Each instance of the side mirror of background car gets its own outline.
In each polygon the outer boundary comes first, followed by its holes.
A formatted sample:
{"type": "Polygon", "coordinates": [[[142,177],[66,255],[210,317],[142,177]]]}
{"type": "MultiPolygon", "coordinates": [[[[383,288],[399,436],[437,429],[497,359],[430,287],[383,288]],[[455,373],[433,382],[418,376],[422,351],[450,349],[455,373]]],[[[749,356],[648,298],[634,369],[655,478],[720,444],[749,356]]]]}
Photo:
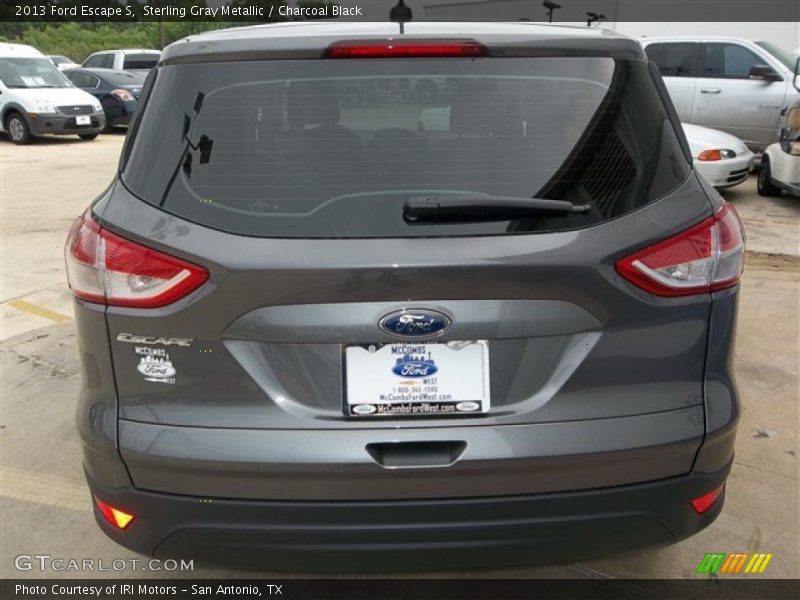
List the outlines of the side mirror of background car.
{"type": "Polygon", "coordinates": [[[778,81],[782,79],[780,75],[772,67],[762,64],[757,65],[752,65],[749,72],[749,78],[752,79],[766,81],[778,81]]]}

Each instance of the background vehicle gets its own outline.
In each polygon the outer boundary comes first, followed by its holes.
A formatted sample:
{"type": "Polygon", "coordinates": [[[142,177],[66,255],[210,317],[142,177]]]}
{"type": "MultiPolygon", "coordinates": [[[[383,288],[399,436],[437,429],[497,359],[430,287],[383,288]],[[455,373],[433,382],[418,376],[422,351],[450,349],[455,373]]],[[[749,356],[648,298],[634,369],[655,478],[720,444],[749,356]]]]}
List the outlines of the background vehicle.
{"type": "Polygon", "coordinates": [[[65,76],[77,87],[91,94],[101,102],[106,118],[106,130],[122,125],[128,125],[136,109],[138,99],[145,79],[142,74],[131,72],[97,68],[99,69],[76,69],[64,72],[65,76]]]}
{"type": "Polygon", "coordinates": [[[781,141],[768,147],[762,157],[762,165],[758,181],[758,192],[764,196],[777,196],[783,190],[792,195],[800,197],[800,105],[795,105],[787,112],[785,125],[781,133],[781,141]]]}
{"type": "Polygon", "coordinates": [[[33,47],[16,44],[0,43],[0,121],[3,131],[7,132],[14,143],[21,144],[29,143],[34,137],[49,134],[65,135],[75,134],[84,139],[94,139],[106,123],[100,102],[87,93],[77,89],[58,71],[51,61],[33,47]]]}
{"type": "Polygon", "coordinates": [[[141,49],[119,49],[96,52],[92,54],[84,60],[81,66],[87,68],[102,68],[131,71],[145,74],[156,65],[161,54],[159,50],[141,49]]]}
{"type": "Polygon", "coordinates": [[[794,60],[767,42],[753,42],[737,38],[673,37],[649,37],[640,39],[650,60],[658,65],[681,121],[724,131],[741,139],[754,151],[759,152],[778,139],[780,118],[783,110],[800,99],[794,68],[794,60]]]}
{"type": "Polygon", "coordinates": [[[61,71],[73,68],[79,67],[80,65],[76,63],[69,58],[65,56],[61,55],[49,55],[48,57],[53,64],[61,71]]]}
{"type": "Polygon", "coordinates": [[[683,124],[683,129],[690,147],[695,169],[710,183],[717,189],[722,189],[737,185],[746,180],[754,165],[754,155],[744,143],[736,137],[726,133],[697,125],[683,124]]]}
{"type": "Polygon", "coordinates": [[[281,568],[337,570],[473,567],[599,555],[626,548],[672,543],[709,525],[721,510],[739,410],[730,370],[737,292],[744,251],[741,228],[733,210],[692,168],[688,146],[658,74],[635,41],[596,30],[531,24],[411,22],[398,40],[396,23],[294,23],[227,30],[192,37],[169,46],[126,141],[117,180],[71,228],[66,255],[82,358],[88,368],[77,417],[98,524],[113,540],[140,552],[281,568]],[[415,89],[418,80],[448,80],[447,119],[437,130],[419,129],[430,104],[414,94],[375,106],[351,106],[344,97],[351,81],[378,80],[377,90],[415,89]]]}

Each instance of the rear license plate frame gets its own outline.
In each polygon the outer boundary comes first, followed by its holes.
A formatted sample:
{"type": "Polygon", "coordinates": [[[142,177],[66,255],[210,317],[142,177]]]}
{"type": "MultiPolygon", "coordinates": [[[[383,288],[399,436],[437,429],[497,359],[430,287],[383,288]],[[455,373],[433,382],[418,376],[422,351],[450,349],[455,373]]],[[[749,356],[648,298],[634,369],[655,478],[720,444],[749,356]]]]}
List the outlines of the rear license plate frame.
{"type": "Polygon", "coordinates": [[[409,417],[416,418],[456,417],[487,415],[491,407],[489,349],[488,340],[470,340],[451,342],[422,342],[406,341],[394,343],[366,344],[342,344],[342,409],[345,416],[352,419],[409,417]],[[364,369],[378,369],[358,379],[354,379],[356,373],[362,374],[364,369]],[[381,390],[392,399],[380,399],[381,390]]]}

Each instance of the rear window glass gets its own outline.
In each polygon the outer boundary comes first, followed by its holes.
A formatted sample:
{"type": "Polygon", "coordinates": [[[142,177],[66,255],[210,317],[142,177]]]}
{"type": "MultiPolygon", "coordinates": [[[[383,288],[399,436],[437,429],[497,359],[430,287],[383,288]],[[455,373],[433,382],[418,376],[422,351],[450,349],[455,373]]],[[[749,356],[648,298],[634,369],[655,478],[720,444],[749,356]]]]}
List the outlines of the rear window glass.
{"type": "Polygon", "coordinates": [[[644,63],[602,58],[555,57],[551,58],[263,61],[176,65],[161,67],[123,176],[127,186],[144,200],[191,221],[230,232],[265,237],[399,237],[502,234],[585,227],[629,212],[677,187],[687,176],[689,168],[644,63]],[[403,220],[403,204],[410,198],[447,194],[550,198],[592,204],[590,213],[484,222],[409,224],[403,220]]]}
{"type": "Polygon", "coordinates": [[[125,54],[123,62],[123,69],[151,69],[158,63],[159,55],[155,54],[148,54],[125,54]]]}

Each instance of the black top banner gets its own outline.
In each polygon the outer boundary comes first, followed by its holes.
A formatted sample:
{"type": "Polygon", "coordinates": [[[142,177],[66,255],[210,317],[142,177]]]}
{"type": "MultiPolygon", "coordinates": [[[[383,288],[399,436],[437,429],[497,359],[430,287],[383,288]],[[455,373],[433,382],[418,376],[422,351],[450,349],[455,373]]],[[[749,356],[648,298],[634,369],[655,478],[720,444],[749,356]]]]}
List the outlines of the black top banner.
{"type": "MultiPolygon", "coordinates": [[[[0,22],[172,22],[191,21],[243,23],[322,19],[386,21],[397,0],[0,0],[0,22]]],[[[560,0],[555,7],[546,8],[541,0],[404,0],[412,12],[414,21],[501,21],[526,20],[541,22],[578,23],[590,20],[614,22],[800,22],[800,2],[796,0],[560,0]]]]}

